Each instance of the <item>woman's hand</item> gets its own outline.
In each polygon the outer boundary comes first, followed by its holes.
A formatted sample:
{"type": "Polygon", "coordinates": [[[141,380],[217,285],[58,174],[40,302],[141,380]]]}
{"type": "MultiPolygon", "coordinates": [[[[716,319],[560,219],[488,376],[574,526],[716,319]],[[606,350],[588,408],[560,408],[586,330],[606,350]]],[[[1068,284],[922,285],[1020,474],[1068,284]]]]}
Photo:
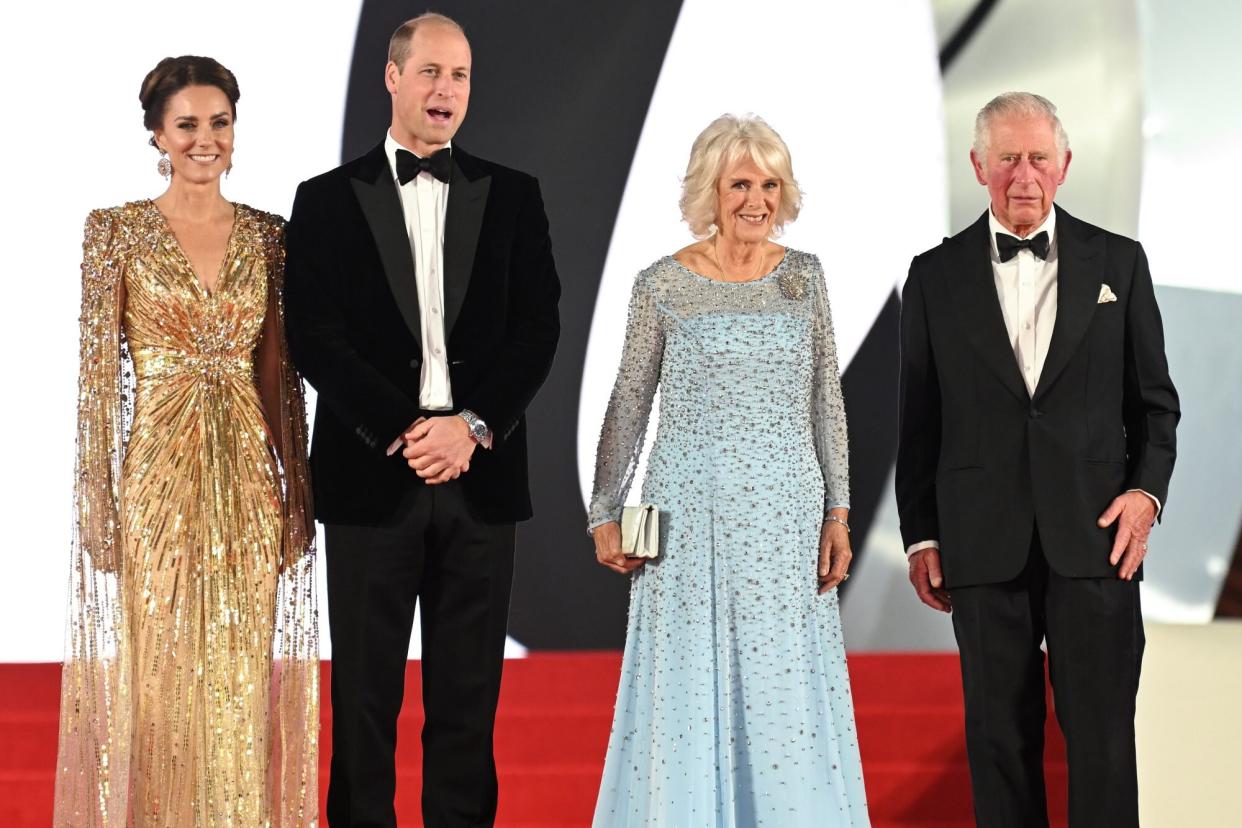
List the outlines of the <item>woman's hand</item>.
{"type": "Polygon", "coordinates": [[[644,558],[630,558],[624,555],[621,550],[621,533],[620,526],[615,520],[596,527],[592,534],[595,543],[597,560],[599,564],[620,574],[628,574],[646,562],[644,558]]]}
{"type": "Polygon", "coordinates": [[[838,521],[848,521],[848,509],[833,509],[830,514],[839,520],[825,520],[821,529],[819,548],[818,575],[819,586],[818,593],[822,594],[836,587],[848,577],[848,571],[852,557],[849,534],[846,524],[838,521]]]}

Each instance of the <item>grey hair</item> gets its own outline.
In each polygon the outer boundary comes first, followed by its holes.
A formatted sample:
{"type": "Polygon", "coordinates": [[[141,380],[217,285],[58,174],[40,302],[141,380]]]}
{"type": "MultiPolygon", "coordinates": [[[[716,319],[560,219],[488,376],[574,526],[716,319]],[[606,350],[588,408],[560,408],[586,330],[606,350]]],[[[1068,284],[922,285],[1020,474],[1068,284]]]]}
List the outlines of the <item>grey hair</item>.
{"type": "Polygon", "coordinates": [[[403,72],[404,67],[409,57],[411,40],[419,26],[425,24],[437,24],[452,27],[466,37],[465,32],[461,25],[451,18],[447,16],[436,12],[428,11],[403,23],[395,30],[390,38],[388,49],[388,61],[396,64],[399,73],[403,72]]]}
{"type": "Polygon", "coordinates": [[[987,103],[976,116],[973,149],[980,162],[986,159],[990,142],[992,125],[999,118],[1016,116],[1047,119],[1053,127],[1058,158],[1058,164],[1063,166],[1069,147],[1068,136],[1057,114],[1057,108],[1051,101],[1034,93],[1015,91],[1000,94],[987,103]]]}
{"type": "Polygon", "coordinates": [[[793,175],[791,158],[787,147],[778,134],[761,118],[755,115],[739,116],[727,114],[714,120],[701,132],[694,142],[683,183],[680,205],[683,218],[696,238],[705,238],[713,232],[718,210],[717,185],[726,168],[738,160],[748,157],[767,174],[779,179],[781,183],[781,199],[773,224],[774,233],[780,233],[786,223],[797,219],[801,206],[801,192],[793,175]]]}

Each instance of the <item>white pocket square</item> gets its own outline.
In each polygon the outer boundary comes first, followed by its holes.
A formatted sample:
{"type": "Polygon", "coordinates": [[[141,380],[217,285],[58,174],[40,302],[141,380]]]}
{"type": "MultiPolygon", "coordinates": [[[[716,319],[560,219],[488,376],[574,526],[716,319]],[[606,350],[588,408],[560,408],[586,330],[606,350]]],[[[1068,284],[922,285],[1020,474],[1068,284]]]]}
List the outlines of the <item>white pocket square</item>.
{"type": "Polygon", "coordinates": [[[1117,302],[1117,296],[1112,291],[1110,287],[1106,284],[1101,284],[1097,302],[1097,304],[1113,302],[1117,302]]]}

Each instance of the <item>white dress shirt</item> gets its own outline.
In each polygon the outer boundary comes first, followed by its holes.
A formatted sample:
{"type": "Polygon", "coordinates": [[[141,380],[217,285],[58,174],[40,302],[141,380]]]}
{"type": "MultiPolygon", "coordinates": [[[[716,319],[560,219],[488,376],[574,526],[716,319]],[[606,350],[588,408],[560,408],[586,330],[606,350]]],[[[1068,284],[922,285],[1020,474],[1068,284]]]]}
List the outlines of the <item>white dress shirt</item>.
{"type": "Polygon", "coordinates": [[[443,251],[445,222],[449,185],[424,171],[403,186],[397,178],[396,151],[403,148],[389,133],[386,137],[385,148],[393,178],[398,189],[413,258],[419,306],[422,358],[420,378],[419,406],[428,410],[451,410],[453,405],[449,373],[444,313],[443,251]]]}
{"type": "Polygon", "coordinates": [[[1040,232],[1048,232],[1049,246],[1047,258],[1041,261],[1030,249],[1019,250],[1015,256],[1006,262],[1000,260],[996,242],[996,233],[1013,236],[989,210],[989,231],[991,261],[995,284],[1009,340],[1029,394],[1033,396],[1046,358],[1057,313],[1057,261],[1056,212],[1054,208],[1043,223],[1026,238],[1032,238],[1040,232]]]}
{"type": "MultiPolygon", "coordinates": [[[[1019,250],[1015,256],[1006,262],[1000,260],[995,234],[1015,235],[1000,223],[990,209],[988,214],[991,264],[998,297],[1010,344],[1029,394],[1033,396],[1046,359],[1057,314],[1058,284],[1058,253],[1056,229],[1056,211],[1054,207],[1042,224],[1024,238],[1032,238],[1043,230],[1049,234],[1048,256],[1042,261],[1029,248],[1019,250]]],[[[930,539],[912,544],[906,550],[907,556],[925,548],[939,548],[938,541],[930,539]]],[[[1154,502],[1158,515],[1161,508],[1159,499],[1144,491],[1154,502]]]]}

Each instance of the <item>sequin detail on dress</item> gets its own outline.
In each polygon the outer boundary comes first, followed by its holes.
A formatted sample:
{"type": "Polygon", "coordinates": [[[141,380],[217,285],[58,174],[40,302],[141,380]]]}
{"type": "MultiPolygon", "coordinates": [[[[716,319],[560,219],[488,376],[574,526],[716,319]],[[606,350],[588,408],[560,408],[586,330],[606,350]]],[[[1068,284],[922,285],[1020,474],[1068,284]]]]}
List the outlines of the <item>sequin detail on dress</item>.
{"type": "Polygon", "coordinates": [[[589,519],[592,526],[617,519],[631,484],[657,385],[659,389],[659,423],[640,499],[661,507],[662,555],[632,575],[627,637],[614,720],[595,816],[595,828],[660,825],[686,828],[869,826],[836,591],[817,596],[818,538],[827,509],[848,505],[847,435],[830,314],[819,259],[791,249],[773,273],[751,282],[731,283],[702,278],[668,256],[639,274],[633,289],[623,358],[601,433],[589,519]]]}
{"type": "Polygon", "coordinates": [[[318,647],[314,587],[314,531],[305,458],[306,428],[302,390],[283,345],[283,220],[237,204],[235,222],[214,292],[206,293],[154,203],[146,201],[90,213],[84,246],[79,431],[75,484],[75,526],[54,825],[96,828],[306,826],[318,823],[318,647]]]}

